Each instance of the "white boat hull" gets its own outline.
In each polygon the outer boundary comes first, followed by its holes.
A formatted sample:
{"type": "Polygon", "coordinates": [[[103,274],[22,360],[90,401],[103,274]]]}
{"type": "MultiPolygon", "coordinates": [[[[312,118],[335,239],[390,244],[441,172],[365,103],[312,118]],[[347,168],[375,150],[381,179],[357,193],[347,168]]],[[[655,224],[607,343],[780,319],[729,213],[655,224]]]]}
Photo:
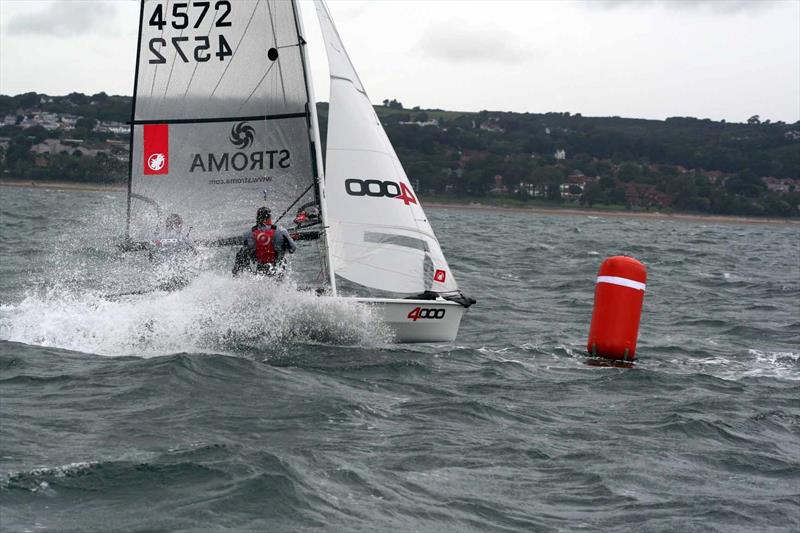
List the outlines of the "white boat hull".
{"type": "Polygon", "coordinates": [[[368,298],[353,298],[369,306],[377,312],[382,320],[392,330],[396,343],[445,342],[451,342],[455,340],[465,308],[459,304],[442,299],[431,300],[368,298]]]}

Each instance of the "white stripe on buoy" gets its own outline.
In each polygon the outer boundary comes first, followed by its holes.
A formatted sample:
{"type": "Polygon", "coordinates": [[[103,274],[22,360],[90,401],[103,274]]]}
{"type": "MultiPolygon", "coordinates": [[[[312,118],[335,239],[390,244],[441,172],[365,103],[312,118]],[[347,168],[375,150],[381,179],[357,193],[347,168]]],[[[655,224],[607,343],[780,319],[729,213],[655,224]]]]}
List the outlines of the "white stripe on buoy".
{"type": "Polygon", "coordinates": [[[618,285],[640,290],[645,291],[646,284],[628,279],[620,277],[610,276],[597,276],[597,283],[606,283],[618,285]]]}

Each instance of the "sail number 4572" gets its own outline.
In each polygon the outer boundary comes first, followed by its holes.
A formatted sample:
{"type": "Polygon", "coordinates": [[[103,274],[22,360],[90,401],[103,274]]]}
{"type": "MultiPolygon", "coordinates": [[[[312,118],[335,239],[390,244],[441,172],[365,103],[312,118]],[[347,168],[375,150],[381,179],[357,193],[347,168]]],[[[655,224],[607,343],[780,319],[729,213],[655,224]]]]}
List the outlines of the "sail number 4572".
{"type": "MultiPolygon", "coordinates": [[[[161,33],[168,24],[166,15],[170,15],[169,25],[176,30],[197,30],[203,22],[212,6],[212,1],[196,1],[192,2],[175,2],[171,7],[171,14],[164,15],[164,4],[158,3],[148,20],[148,25],[157,28],[161,33]]],[[[212,44],[208,33],[192,37],[185,35],[181,32],[181,36],[170,38],[172,46],[175,50],[175,59],[179,57],[185,64],[191,61],[200,62],[210,61],[212,44]]],[[[230,0],[217,0],[213,4],[212,25],[217,28],[225,28],[233,26],[231,21],[227,20],[232,8],[230,0]]],[[[164,52],[168,41],[162,37],[154,37],[149,40],[148,45],[151,55],[148,63],[153,64],[163,64],[167,62],[164,52]]],[[[234,55],[224,35],[220,33],[217,39],[215,55],[220,61],[224,61],[226,57],[234,55]]]]}
{"type": "Polygon", "coordinates": [[[416,307],[406,316],[413,321],[417,321],[419,319],[443,319],[446,313],[445,309],[427,308],[416,307]]]}
{"type": "Polygon", "coordinates": [[[383,197],[401,199],[405,205],[418,203],[411,189],[405,183],[386,180],[370,179],[365,180],[357,179],[348,179],[344,181],[347,194],[353,196],[383,197]]]}

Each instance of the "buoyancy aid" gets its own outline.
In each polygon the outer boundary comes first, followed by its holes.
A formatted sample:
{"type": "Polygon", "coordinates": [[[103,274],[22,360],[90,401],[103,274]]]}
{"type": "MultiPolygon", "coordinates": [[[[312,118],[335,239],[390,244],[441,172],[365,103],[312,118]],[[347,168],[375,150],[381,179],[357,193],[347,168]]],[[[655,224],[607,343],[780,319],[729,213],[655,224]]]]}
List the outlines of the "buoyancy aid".
{"type": "Polygon", "coordinates": [[[274,264],[278,258],[274,248],[273,242],[276,231],[275,227],[273,226],[263,230],[258,229],[257,227],[253,228],[252,232],[255,242],[255,253],[256,261],[260,264],[274,264]]]}

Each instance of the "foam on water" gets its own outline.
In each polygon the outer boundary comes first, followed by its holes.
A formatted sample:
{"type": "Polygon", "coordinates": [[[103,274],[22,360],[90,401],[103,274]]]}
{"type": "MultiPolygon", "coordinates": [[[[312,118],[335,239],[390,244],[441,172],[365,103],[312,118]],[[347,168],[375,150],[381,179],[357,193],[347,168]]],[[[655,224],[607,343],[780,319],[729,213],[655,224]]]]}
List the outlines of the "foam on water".
{"type": "Polygon", "coordinates": [[[800,381],[800,352],[761,351],[761,350],[750,349],[747,353],[755,358],[755,362],[750,369],[745,372],[744,376],[776,377],[793,380],[800,381]]]}
{"type": "Polygon", "coordinates": [[[756,377],[773,378],[795,381],[800,381],[800,353],[788,352],[762,351],[750,348],[745,354],[725,356],[719,355],[709,357],[660,359],[657,353],[639,360],[640,366],[646,366],[653,369],[664,370],[668,369],[673,371],[677,369],[690,375],[699,374],[705,374],[729,381],[739,381],[743,379],[756,377]]]}
{"type": "Polygon", "coordinates": [[[55,467],[39,467],[26,471],[4,473],[0,478],[0,487],[7,489],[9,485],[22,480],[26,481],[26,488],[32,492],[40,492],[45,493],[49,490],[50,484],[46,479],[62,479],[73,475],[77,475],[99,464],[99,461],[89,461],[87,462],[75,462],[68,464],[55,467]]]}
{"type": "Polygon", "coordinates": [[[11,341],[113,356],[137,355],[147,357],[182,352],[220,351],[237,353],[251,351],[279,351],[284,347],[301,343],[380,345],[390,339],[388,330],[368,307],[345,298],[319,297],[312,291],[300,291],[292,281],[281,282],[248,276],[233,279],[228,275],[204,272],[183,289],[173,292],[156,291],[149,294],[110,298],[98,293],[57,286],[28,293],[21,303],[0,306],[0,338],[11,341]]]}

